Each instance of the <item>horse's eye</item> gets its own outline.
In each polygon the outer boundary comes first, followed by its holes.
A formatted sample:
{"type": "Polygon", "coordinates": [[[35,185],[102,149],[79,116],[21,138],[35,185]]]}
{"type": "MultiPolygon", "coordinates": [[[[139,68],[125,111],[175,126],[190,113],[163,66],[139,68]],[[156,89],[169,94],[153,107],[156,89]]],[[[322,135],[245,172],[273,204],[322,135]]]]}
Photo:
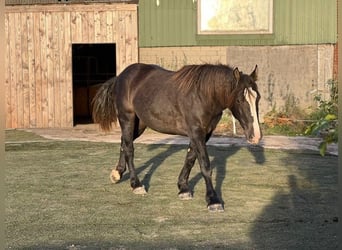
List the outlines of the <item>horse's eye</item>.
{"type": "Polygon", "coordinates": [[[243,98],[245,97],[241,97],[237,98],[237,101],[235,101],[239,104],[243,103],[245,99],[243,98]]]}

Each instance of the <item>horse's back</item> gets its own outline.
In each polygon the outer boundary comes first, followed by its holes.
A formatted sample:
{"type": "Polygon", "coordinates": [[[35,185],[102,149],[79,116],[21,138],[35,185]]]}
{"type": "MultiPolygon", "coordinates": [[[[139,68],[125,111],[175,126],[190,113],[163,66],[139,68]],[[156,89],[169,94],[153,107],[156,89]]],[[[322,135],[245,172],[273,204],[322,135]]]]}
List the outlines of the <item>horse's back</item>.
{"type": "Polygon", "coordinates": [[[140,120],[149,127],[160,132],[167,133],[184,134],[183,127],[184,127],[183,120],[184,120],[182,112],[180,112],[180,97],[178,89],[172,79],[174,72],[165,69],[159,66],[155,65],[137,63],[129,66],[119,75],[119,81],[121,86],[118,86],[117,99],[121,103],[117,103],[117,105],[126,110],[130,110],[135,113],[140,120]]]}

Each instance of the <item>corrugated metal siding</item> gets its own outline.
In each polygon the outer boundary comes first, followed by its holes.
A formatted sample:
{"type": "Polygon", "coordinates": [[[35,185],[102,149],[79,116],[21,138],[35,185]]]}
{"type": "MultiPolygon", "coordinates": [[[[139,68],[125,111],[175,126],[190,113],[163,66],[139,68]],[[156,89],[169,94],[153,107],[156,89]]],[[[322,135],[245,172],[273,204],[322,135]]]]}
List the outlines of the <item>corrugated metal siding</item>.
{"type": "Polygon", "coordinates": [[[274,0],[273,6],[274,10],[274,21],[273,25],[274,29],[273,35],[197,35],[197,0],[139,0],[139,47],[168,46],[202,46],[249,45],[253,46],[258,45],[275,45],[308,44],[337,43],[337,17],[336,0],[274,0]]]}
{"type": "Polygon", "coordinates": [[[196,1],[190,0],[141,0],[139,3],[139,42],[142,47],[159,46],[184,46],[196,44],[196,14],[196,1]]]}
{"type": "Polygon", "coordinates": [[[275,6],[275,39],[274,44],[310,44],[331,43],[335,43],[337,40],[337,17],[336,0],[296,0],[298,1],[290,0],[277,0],[275,6]]]}

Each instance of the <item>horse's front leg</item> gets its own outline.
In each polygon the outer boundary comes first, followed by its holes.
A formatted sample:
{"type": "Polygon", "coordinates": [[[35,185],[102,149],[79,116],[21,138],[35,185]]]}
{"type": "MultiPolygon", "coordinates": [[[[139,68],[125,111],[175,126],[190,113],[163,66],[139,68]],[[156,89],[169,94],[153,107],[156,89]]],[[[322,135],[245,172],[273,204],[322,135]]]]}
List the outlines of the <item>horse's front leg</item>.
{"type": "Polygon", "coordinates": [[[209,211],[218,212],[224,211],[223,206],[214,189],[212,182],[212,170],[210,164],[209,158],[206,147],[205,141],[205,136],[202,137],[199,133],[195,137],[191,138],[192,143],[198,159],[201,170],[202,175],[205,181],[206,187],[206,196],[207,206],[209,211]]]}
{"type": "MultiPolygon", "coordinates": [[[[196,153],[193,148],[192,144],[190,142],[188,149],[183,167],[179,176],[178,181],[179,194],[178,195],[180,199],[184,200],[188,200],[193,198],[193,196],[192,192],[189,187],[188,182],[189,176],[197,157],[196,153]]],[[[205,142],[206,142],[210,139],[212,132],[212,131],[206,135],[206,137],[205,142]]]]}
{"type": "Polygon", "coordinates": [[[178,180],[179,195],[178,193],[179,198],[183,200],[187,200],[192,199],[192,192],[189,187],[188,182],[189,177],[192,167],[193,167],[196,160],[196,153],[193,149],[191,143],[190,143],[185,160],[184,165],[181,171],[178,180]]]}

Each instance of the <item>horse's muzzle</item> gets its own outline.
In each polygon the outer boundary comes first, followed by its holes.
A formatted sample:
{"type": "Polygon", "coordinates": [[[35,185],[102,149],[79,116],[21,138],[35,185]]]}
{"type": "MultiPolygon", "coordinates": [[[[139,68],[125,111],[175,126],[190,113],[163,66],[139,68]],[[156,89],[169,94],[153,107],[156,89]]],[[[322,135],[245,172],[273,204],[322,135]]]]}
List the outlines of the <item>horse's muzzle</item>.
{"type": "Polygon", "coordinates": [[[254,137],[249,139],[246,141],[250,144],[256,145],[257,144],[260,142],[261,138],[256,138],[254,137]]]}
{"type": "Polygon", "coordinates": [[[262,136],[260,132],[260,136],[250,136],[247,138],[247,142],[250,144],[251,144],[255,145],[259,143],[262,138],[262,136]]]}

